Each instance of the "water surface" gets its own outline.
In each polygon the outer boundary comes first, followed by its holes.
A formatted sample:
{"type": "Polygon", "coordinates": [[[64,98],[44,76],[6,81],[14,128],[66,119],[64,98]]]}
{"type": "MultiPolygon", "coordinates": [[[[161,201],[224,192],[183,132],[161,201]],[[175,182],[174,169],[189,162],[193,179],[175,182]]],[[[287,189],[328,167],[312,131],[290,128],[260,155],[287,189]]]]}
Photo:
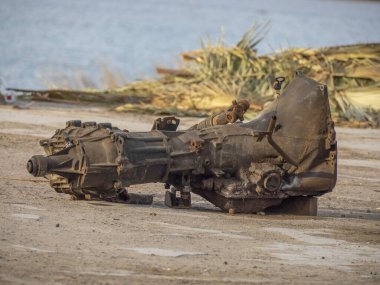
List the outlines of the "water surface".
{"type": "Polygon", "coordinates": [[[246,29],[254,23],[271,22],[271,28],[267,36],[259,47],[260,53],[267,53],[282,47],[312,47],[380,41],[380,2],[375,1],[273,0],[260,1],[256,0],[159,0],[111,0],[105,1],[83,0],[0,0],[0,75],[8,86],[28,88],[44,88],[44,79],[65,74],[71,77],[78,71],[87,73],[96,84],[101,87],[102,63],[108,65],[112,70],[116,70],[129,80],[153,76],[155,65],[176,66],[179,52],[200,48],[199,39],[208,36],[214,40],[218,38],[223,28],[227,44],[235,44],[246,29]]]}

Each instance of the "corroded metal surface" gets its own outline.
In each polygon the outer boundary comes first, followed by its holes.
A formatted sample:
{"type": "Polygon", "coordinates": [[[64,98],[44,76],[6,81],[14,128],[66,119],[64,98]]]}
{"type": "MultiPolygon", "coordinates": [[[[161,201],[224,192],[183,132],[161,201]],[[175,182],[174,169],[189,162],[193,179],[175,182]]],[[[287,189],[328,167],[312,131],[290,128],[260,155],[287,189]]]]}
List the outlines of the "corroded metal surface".
{"type": "MultiPolygon", "coordinates": [[[[242,118],[248,107],[248,103],[235,101],[231,107],[225,112],[205,120],[186,131],[175,131],[180,120],[170,117],[156,120],[151,131],[143,132],[133,132],[123,131],[107,123],[69,121],[64,129],[57,130],[53,137],[40,142],[47,156],[34,156],[27,162],[27,169],[33,176],[43,176],[50,180],[50,184],[56,191],[70,194],[77,199],[102,199],[116,201],[132,202],[132,195],[127,190],[130,185],[154,182],[163,182],[167,190],[165,202],[168,206],[186,208],[191,206],[191,193],[198,194],[222,209],[234,213],[249,213],[261,211],[267,208],[281,204],[286,199],[297,196],[315,197],[330,191],[334,188],[337,176],[337,144],[335,138],[334,124],[331,117],[326,86],[302,76],[297,76],[286,88],[282,94],[255,119],[247,123],[235,122],[242,118]]],[[[151,199],[136,199],[141,203],[150,203],[151,199]]]]}

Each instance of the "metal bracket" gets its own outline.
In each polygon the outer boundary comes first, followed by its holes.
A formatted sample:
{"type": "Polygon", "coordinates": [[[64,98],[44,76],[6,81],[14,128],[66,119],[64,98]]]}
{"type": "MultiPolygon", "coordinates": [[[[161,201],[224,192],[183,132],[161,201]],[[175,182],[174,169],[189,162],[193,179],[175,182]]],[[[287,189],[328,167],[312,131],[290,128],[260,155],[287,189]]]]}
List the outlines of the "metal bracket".
{"type": "Polygon", "coordinates": [[[170,131],[176,131],[180,122],[180,119],[173,117],[175,116],[169,116],[171,117],[157,118],[154,122],[151,130],[170,131]]]}

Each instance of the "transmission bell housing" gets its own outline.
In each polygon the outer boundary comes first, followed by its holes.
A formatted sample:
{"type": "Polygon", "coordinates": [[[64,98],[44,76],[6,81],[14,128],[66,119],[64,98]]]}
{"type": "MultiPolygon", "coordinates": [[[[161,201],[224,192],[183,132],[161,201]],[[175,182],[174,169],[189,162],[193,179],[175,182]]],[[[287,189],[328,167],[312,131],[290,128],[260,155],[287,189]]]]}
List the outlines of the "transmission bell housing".
{"type": "Polygon", "coordinates": [[[247,101],[234,101],[231,107],[226,111],[208,118],[187,130],[176,131],[180,121],[173,116],[155,120],[152,130],[144,132],[129,132],[113,126],[109,123],[82,122],[77,120],[66,122],[66,128],[57,130],[52,138],[39,141],[47,156],[34,155],[27,163],[27,171],[36,177],[45,177],[50,180],[50,184],[57,192],[70,194],[77,199],[87,198],[139,203],[139,196],[128,193],[128,187],[132,185],[156,182],[164,183],[166,189],[165,204],[171,207],[191,207],[191,192],[199,195],[223,210],[235,213],[254,213],[262,211],[267,208],[279,205],[294,197],[316,197],[331,191],[335,187],[337,176],[337,146],[334,127],[330,111],[327,87],[299,74],[285,89],[258,117],[247,123],[239,122],[250,105],[247,101]]]}

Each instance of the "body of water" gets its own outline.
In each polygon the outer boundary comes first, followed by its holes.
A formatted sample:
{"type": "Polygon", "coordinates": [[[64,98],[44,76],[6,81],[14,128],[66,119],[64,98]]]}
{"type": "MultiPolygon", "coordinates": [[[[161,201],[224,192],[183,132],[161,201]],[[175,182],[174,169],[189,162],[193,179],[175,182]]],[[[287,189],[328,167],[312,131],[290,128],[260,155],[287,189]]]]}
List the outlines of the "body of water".
{"type": "Polygon", "coordinates": [[[224,30],[226,44],[235,44],[244,32],[255,23],[263,23],[270,21],[271,27],[265,39],[259,46],[259,53],[266,53],[285,47],[315,47],[372,42],[380,42],[380,2],[374,1],[281,0],[189,0],[185,1],[177,0],[110,0],[104,1],[84,0],[0,0],[0,76],[8,87],[31,88],[43,88],[46,78],[51,78],[61,73],[69,76],[82,72],[90,76],[98,87],[102,87],[101,78],[103,63],[111,69],[119,71],[128,80],[154,76],[155,65],[172,66],[178,64],[178,53],[199,48],[201,38],[209,37],[215,41],[224,30]]]}

